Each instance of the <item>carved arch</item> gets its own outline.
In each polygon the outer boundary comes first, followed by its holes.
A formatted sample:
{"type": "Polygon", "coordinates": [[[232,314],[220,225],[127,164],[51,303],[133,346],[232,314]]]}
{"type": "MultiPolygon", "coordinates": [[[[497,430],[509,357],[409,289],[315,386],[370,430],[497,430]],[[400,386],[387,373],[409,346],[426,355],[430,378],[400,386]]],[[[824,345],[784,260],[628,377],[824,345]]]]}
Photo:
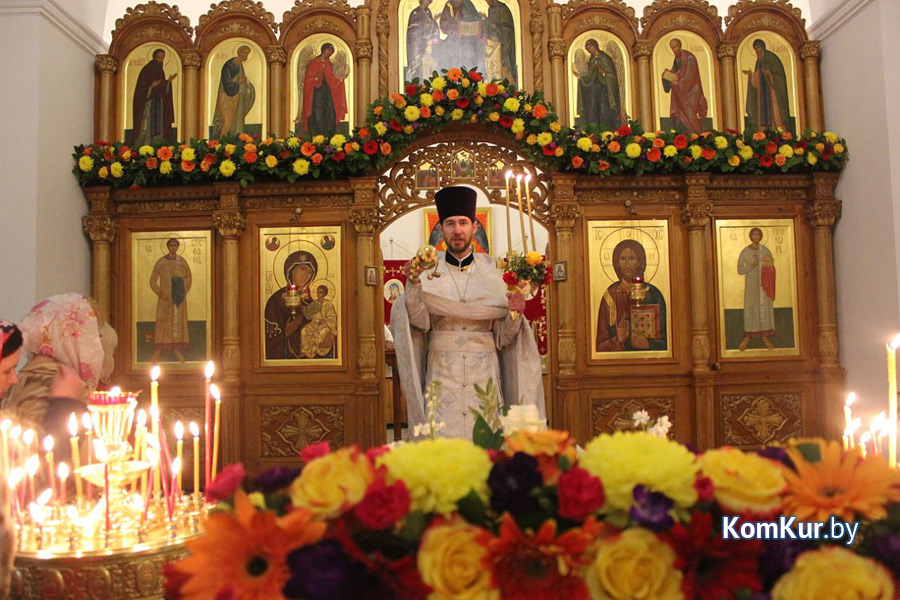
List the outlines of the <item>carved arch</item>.
{"type": "Polygon", "coordinates": [[[262,3],[249,0],[221,0],[218,4],[214,4],[206,14],[201,16],[196,31],[196,47],[205,58],[209,51],[220,42],[231,37],[244,37],[252,40],[264,49],[268,46],[276,44],[279,26],[273,14],[265,9],[262,3]]]}
{"type": "Polygon", "coordinates": [[[694,32],[703,37],[714,51],[722,37],[722,21],[715,6],[710,4],[707,0],[655,0],[645,8],[640,22],[642,30],[641,39],[655,40],[665,33],[675,29],[686,29],[694,32]]]}
{"type": "Polygon", "coordinates": [[[116,20],[109,51],[110,55],[114,56],[121,62],[135,48],[147,42],[158,42],[165,43],[179,51],[192,50],[194,29],[191,25],[188,17],[181,14],[178,7],[151,0],[145,4],[139,4],[132,8],[128,8],[123,16],[116,20]]]}
{"type": "Polygon", "coordinates": [[[738,43],[745,37],[756,31],[763,30],[775,31],[790,41],[798,53],[800,45],[808,39],[804,20],[801,15],[800,9],[793,6],[789,0],[738,0],[735,4],[729,7],[725,22],[726,27],[724,36],[725,40],[738,43]]]}

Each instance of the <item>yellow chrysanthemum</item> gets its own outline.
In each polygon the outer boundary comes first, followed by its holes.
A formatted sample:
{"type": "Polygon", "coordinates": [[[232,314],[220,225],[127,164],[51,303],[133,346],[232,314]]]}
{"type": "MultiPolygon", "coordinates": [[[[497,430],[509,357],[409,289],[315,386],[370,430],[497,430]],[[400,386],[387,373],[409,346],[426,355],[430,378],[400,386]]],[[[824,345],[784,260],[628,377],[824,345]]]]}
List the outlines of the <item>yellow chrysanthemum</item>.
{"type": "Polygon", "coordinates": [[[123,166],[120,162],[116,161],[111,164],[109,170],[110,174],[115,178],[119,178],[122,177],[124,171],[123,166]]]}
{"type": "Polygon", "coordinates": [[[547,145],[547,144],[551,143],[552,139],[552,134],[548,132],[542,132],[537,135],[537,140],[538,145],[543,146],[547,145]]]}
{"type": "Polygon", "coordinates": [[[785,478],[788,485],[783,506],[785,515],[795,515],[801,520],[827,521],[832,515],[845,521],[854,521],[858,514],[872,520],[884,518],[886,514],[885,506],[889,503],[900,501],[900,472],[891,469],[882,457],[871,457],[861,460],[855,452],[844,453],[838,442],[821,443],[821,462],[809,463],[797,449],[788,450],[796,470],[785,470],[785,478]]]}
{"type": "Polygon", "coordinates": [[[831,132],[826,132],[823,134],[827,142],[831,144],[835,144],[838,140],[839,139],[837,135],[835,133],[831,132]]]}
{"type": "Polygon", "coordinates": [[[676,155],[678,151],[676,147],[671,144],[669,144],[664,147],[663,152],[664,156],[668,157],[672,157],[676,155]]]}
{"type": "Polygon", "coordinates": [[[265,159],[265,164],[266,164],[268,168],[274,168],[276,167],[278,163],[278,159],[276,156],[272,155],[268,155],[265,159]]]}
{"type": "Polygon", "coordinates": [[[705,452],[699,459],[700,469],[713,483],[716,501],[727,510],[739,513],[750,511],[757,513],[769,513],[781,507],[781,496],[786,484],[781,466],[754,453],[747,453],[735,448],[723,448],[705,452]]]}
{"type": "Polygon", "coordinates": [[[305,175],[309,172],[310,164],[309,160],[303,159],[296,159],[293,164],[293,170],[296,174],[301,175],[305,175]]]}
{"type": "Polygon", "coordinates": [[[92,170],[94,165],[94,161],[92,157],[88,156],[81,156],[78,161],[79,169],[84,172],[88,172],[92,170]]]}
{"type": "Polygon", "coordinates": [[[730,166],[736,167],[740,165],[741,161],[741,159],[739,155],[735,154],[728,158],[728,162],[730,166]]]}
{"type": "MultiPolygon", "coordinates": [[[[222,175],[226,177],[229,177],[234,174],[236,167],[234,162],[229,159],[224,159],[219,166],[219,170],[222,175]]],[[[160,170],[162,173],[162,163],[160,166],[160,170]]]]}
{"type": "Polygon", "coordinates": [[[412,105],[406,107],[404,111],[404,116],[408,122],[413,122],[417,121],[420,117],[420,112],[419,107],[412,105]]]}
{"type": "MultiPolygon", "coordinates": [[[[169,174],[172,170],[172,164],[170,160],[165,160],[160,162],[159,166],[159,170],[161,174],[169,174]]],[[[223,164],[222,166],[224,166],[224,162],[223,164]]],[[[220,169],[221,171],[221,166],[220,169]]]]}
{"type": "Polygon", "coordinates": [[[741,147],[738,153],[744,161],[750,160],[753,156],[753,151],[752,147],[746,145],[741,147]]]}
{"type": "Polygon", "coordinates": [[[581,150],[586,152],[590,150],[593,144],[591,138],[587,137],[581,137],[576,141],[576,146],[581,150]]]}
{"type": "Polygon", "coordinates": [[[591,598],[598,600],[646,599],[661,600],[683,600],[684,596],[681,587],[683,575],[675,566],[678,556],[670,545],[665,543],[651,531],[637,527],[601,540],[594,562],[584,571],[584,580],[591,592],[591,598]]]}
{"type": "Polygon", "coordinates": [[[630,158],[636,158],[641,155],[642,151],[640,144],[632,142],[626,145],[625,151],[626,155],[630,158]]]}
{"type": "Polygon", "coordinates": [[[537,136],[534,134],[529,134],[526,139],[526,143],[530,145],[534,145],[537,141],[537,136]]]}
{"type": "Polygon", "coordinates": [[[524,131],[524,120],[520,118],[515,118],[511,127],[511,131],[514,133],[520,133],[524,131]]]}
{"type": "Polygon", "coordinates": [[[412,499],[411,510],[428,513],[432,512],[448,515],[457,509],[457,502],[474,490],[484,500],[488,495],[487,479],[492,465],[487,453],[468,440],[439,438],[400,446],[379,457],[377,466],[385,466],[388,472],[388,484],[401,479],[409,490],[412,499]]]}
{"type": "Polygon", "coordinates": [[[300,139],[294,136],[292,136],[287,139],[286,143],[289,148],[297,148],[300,144],[300,139]]]}
{"type": "Polygon", "coordinates": [[[433,89],[439,90],[443,90],[446,86],[446,81],[443,77],[439,76],[432,79],[430,83],[433,89]]]}
{"type": "Polygon", "coordinates": [[[346,141],[346,137],[341,134],[335,134],[330,138],[329,143],[332,146],[336,148],[342,148],[346,141]]]}
{"type": "Polygon", "coordinates": [[[517,98],[511,97],[505,100],[503,104],[504,109],[510,112],[515,112],[519,110],[520,106],[520,102],[517,98]]]}
{"type": "Polygon", "coordinates": [[[464,112],[462,109],[456,108],[451,113],[451,118],[454,120],[459,120],[463,118],[464,112]]]}
{"type": "Polygon", "coordinates": [[[807,156],[807,160],[808,164],[813,165],[815,165],[818,161],[818,159],[814,154],[810,153],[807,156]]]}
{"type": "Polygon", "coordinates": [[[433,105],[434,100],[432,95],[427,93],[422,93],[419,98],[421,105],[429,107],[433,105]]]}
{"type": "Polygon", "coordinates": [[[849,598],[860,600],[896,600],[894,583],[888,570],[880,563],[840,547],[826,547],[821,549],[802,553],[797,560],[792,569],[778,580],[772,591],[772,600],[838,600],[849,598]]]}
{"type": "Polygon", "coordinates": [[[655,133],[653,132],[644,132],[643,137],[648,140],[652,141],[653,140],[657,137],[655,133]]]}
{"type": "Polygon", "coordinates": [[[194,161],[196,157],[195,151],[192,147],[187,147],[182,150],[181,155],[181,159],[188,161],[194,161]]]}
{"type": "Polygon", "coordinates": [[[611,435],[600,435],[589,443],[579,460],[581,466],[601,479],[606,493],[606,503],[608,507],[624,511],[629,509],[633,502],[633,490],[636,485],[642,485],[671,498],[678,507],[689,507],[696,503],[698,496],[694,484],[700,468],[693,454],[679,443],[644,432],[618,432],[611,435]]]}
{"type": "Polygon", "coordinates": [[[841,154],[843,153],[845,149],[843,145],[839,143],[835,143],[837,144],[834,144],[833,148],[836,154],[841,154]]]}
{"type": "Polygon", "coordinates": [[[374,127],[379,136],[383,136],[386,132],[387,128],[383,122],[379,122],[374,125],[374,127]]]}
{"type": "Polygon", "coordinates": [[[694,160],[698,160],[702,154],[702,149],[699,145],[693,144],[690,148],[691,155],[694,160]]]}
{"type": "Polygon", "coordinates": [[[721,150],[728,148],[728,139],[723,136],[716,136],[714,139],[715,147],[721,150]]]}
{"type": "Polygon", "coordinates": [[[148,145],[142,145],[139,149],[139,154],[143,156],[155,156],[155,150],[152,146],[148,145]]]}
{"type": "Polygon", "coordinates": [[[312,138],[312,142],[315,144],[323,144],[325,141],[325,136],[320,134],[321,135],[316,135],[312,138]]]}
{"type": "Polygon", "coordinates": [[[792,147],[787,144],[783,144],[778,148],[778,153],[786,157],[786,158],[790,158],[794,156],[794,151],[792,147]]]}
{"type": "Polygon", "coordinates": [[[482,96],[486,96],[487,94],[487,83],[485,82],[481,82],[477,84],[477,93],[482,96]]]}

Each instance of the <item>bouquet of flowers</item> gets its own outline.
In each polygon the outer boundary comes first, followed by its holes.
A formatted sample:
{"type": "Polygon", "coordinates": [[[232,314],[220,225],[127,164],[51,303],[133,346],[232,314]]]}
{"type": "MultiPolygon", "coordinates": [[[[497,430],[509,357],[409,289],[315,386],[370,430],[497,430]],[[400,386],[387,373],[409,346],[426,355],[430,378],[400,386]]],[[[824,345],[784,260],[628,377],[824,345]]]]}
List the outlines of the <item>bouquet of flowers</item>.
{"type": "Polygon", "coordinates": [[[510,291],[524,294],[529,299],[536,295],[541,286],[550,282],[552,273],[552,265],[540,252],[532,251],[523,255],[515,254],[508,257],[503,279],[510,291]]]}

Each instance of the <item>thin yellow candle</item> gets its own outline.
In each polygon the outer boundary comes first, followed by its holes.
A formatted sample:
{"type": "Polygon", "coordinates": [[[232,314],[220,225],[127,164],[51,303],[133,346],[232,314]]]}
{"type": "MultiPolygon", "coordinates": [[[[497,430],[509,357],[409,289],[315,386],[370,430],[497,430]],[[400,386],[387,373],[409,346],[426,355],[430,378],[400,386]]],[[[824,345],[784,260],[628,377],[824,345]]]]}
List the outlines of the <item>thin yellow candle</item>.
{"type": "MultiPolygon", "coordinates": [[[[152,491],[155,493],[162,492],[162,482],[161,473],[162,469],[158,467],[155,472],[152,491]]],[[[158,406],[151,406],[150,413],[151,423],[158,423],[159,419],[159,411],[158,406]]],[[[159,448],[160,446],[160,440],[158,436],[151,433],[150,442],[154,447],[159,448]]]]}
{"type": "Polygon", "coordinates": [[[866,431],[861,435],[860,440],[859,446],[860,450],[860,458],[867,458],[867,451],[866,446],[870,439],[871,441],[871,436],[870,432],[866,431]]]}
{"type": "Polygon", "coordinates": [[[159,382],[158,380],[161,373],[161,369],[158,365],[154,365],[150,372],[151,384],[151,418],[153,414],[153,409],[156,409],[157,419],[151,419],[151,431],[154,436],[158,437],[159,433],[158,427],[159,425],[158,419],[159,411],[159,396],[158,392],[159,382]]]}
{"type": "Polygon", "coordinates": [[[54,463],[54,455],[53,451],[54,445],[54,441],[52,436],[49,435],[44,438],[43,444],[45,452],[45,460],[47,464],[48,471],[47,475],[49,488],[52,490],[55,488],[54,483],[55,468],[54,463]]]}
{"type": "Polygon", "coordinates": [[[70,435],[70,440],[72,467],[76,490],[76,498],[79,503],[83,500],[83,488],[82,479],[79,470],[81,465],[80,458],[80,451],[78,431],[78,421],[74,411],[70,416],[68,424],[68,428],[70,435]]]}
{"type": "Polygon", "coordinates": [[[26,429],[22,434],[21,440],[25,447],[24,454],[24,462],[28,462],[31,457],[32,453],[31,446],[35,439],[36,435],[35,431],[32,429],[26,429]]]}
{"type": "Polygon", "coordinates": [[[886,413],[883,411],[871,420],[869,431],[873,441],[873,453],[879,456],[882,452],[882,436],[881,438],[882,431],[885,427],[886,423],[886,413]]]}
{"type": "MultiPolygon", "coordinates": [[[[146,442],[147,430],[146,426],[147,416],[145,409],[139,409],[137,416],[137,423],[135,437],[134,460],[139,461],[146,461],[146,442]]],[[[148,474],[145,470],[140,477],[140,493],[142,498],[145,496],[148,478],[148,474]]],[[[135,486],[138,486],[136,481],[135,486]]]]}
{"type": "Polygon", "coordinates": [[[510,179],[512,178],[513,174],[511,170],[507,170],[505,173],[506,199],[506,215],[507,247],[507,259],[512,255],[511,221],[510,206],[510,179]]]}
{"type": "Polygon", "coordinates": [[[527,239],[524,221],[522,191],[523,175],[519,173],[516,177],[517,200],[521,232],[523,252],[523,254],[527,252],[526,243],[527,239]]]}
{"type": "MultiPolygon", "coordinates": [[[[89,466],[92,462],[92,457],[93,447],[92,440],[93,424],[89,414],[84,412],[81,417],[82,428],[84,429],[86,442],[87,454],[85,464],[89,466]]],[[[88,502],[93,499],[93,486],[89,481],[85,483],[85,490],[88,502]]]]}
{"type": "Polygon", "coordinates": [[[64,462],[60,462],[57,471],[57,475],[59,483],[59,492],[58,496],[60,504],[65,505],[67,500],[66,497],[66,488],[69,471],[68,465],[64,462]]]}
{"type": "Polygon", "coordinates": [[[200,466],[199,465],[199,428],[196,422],[190,422],[189,427],[191,433],[193,437],[193,476],[194,487],[193,489],[195,495],[199,493],[200,466]]]}
{"type": "Polygon", "coordinates": [[[532,251],[536,251],[536,242],[534,226],[534,222],[531,203],[531,186],[530,184],[532,176],[529,172],[525,177],[526,204],[528,213],[531,238],[531,243],[532,251]]]}
{"type": "MultiPolygon", "coordinates": [[[[175,425],[174,430],[177,442],[176,443],[176,454],[179,465],[183,461],[183,443],[184,427],[181,421],[177,421],[175,425]]],[[[177,486],[180,491],[182,488],[182,473],[179,471],[177,479],[177,486]]]]}
{"type": "Polygon", "coordinates": [[[220,421],[221,401],[221,394],[216,384],[210,385],[210,392],[215,400],[214,425],[213,432],[213,444],[212,463],[211,478],[215,478],[217,473],[219,444],[220,421]]]}
{"type": "Polygon", "coordinates": [[[888,423],[893,425],[889,433],[888,450],[888,463],[891,468],[897,468],[897,428],[896,426],[898,418],[897,395],[896,351],[900,344],[900,334],[897,334],[887,347],[889,392],[888,405],[888,423]]]}

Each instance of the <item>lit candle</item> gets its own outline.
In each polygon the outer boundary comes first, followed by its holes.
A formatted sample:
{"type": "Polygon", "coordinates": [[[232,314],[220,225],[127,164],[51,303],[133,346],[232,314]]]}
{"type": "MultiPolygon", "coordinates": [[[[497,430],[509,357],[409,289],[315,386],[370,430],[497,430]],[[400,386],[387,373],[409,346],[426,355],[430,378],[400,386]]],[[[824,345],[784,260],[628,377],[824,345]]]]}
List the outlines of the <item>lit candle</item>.
{"type": "Polygon", "coordinates": [[[211,395],[210,391],[211,381],[215,371],[215,366],[212,360],[207,362],[205,369],[205,394],[204,405],[205,415],[204,426],[205,448],[205,487],[209,486],[211,474],[211,460],[210,429],[211,395]]]}
{"type": "Polygon", "coordinates": [[[194,494],[199,494],[200,467],[199,466],[199,428],[196,422],[190,422],[189,427],[191,433],[193,437],[193,481],[194,485],[193,488],[194,494]]]}
{"type": "Polygon", "coordinates": [[[897,334],[887,347],[889,391],[888,408],[888,413],[887,417],[888,423],[893,425],[890,430],[888,445],[888,463],[891,468],[897,468],[897,429],[896,424],[898,420],[897,391],[896,356],[896,350],[900,345],[900,334],[897,334]]]}
{"type": "Polygon", "coordinates": [[[34,429],[26,429],[22,434],[22,442],[25,448],[24,451],[24,461],[26,465],[31,457],[31,446],[35,439],[36,435],[34,429]]]}
{"type": "Polygon", "coordinates": [[[159,439],[159,407],[158,390],[159,384],[158,380],[161,372],[159,365],[154,365],[150,372],[151,382],[151,405],[150,409],[151,425],[151,431],[153,436],[159,439]]]}
{"type": "MultiPolygon", "coordinates": [[[[176,459],[180,464],[183,458],[183,443],[184,427],[181,421],[177,421],[175,425],[174,430],[177,442],[176,443],[177,449],[176,454],[177,458],[176,459]]],[[[182,475],[179,471],[177,481],[178,490],[182,490],[182,475]]]]}
{"type": "Polygon", "coordinates": [[[855,436],[856,432],[861,426],[861,418],[858,417],[853,419],[849,431],[849,440],[851,449],[856,447],[856,440],[855,436]]]}
{"type": "Polygon", "coordinates": [[[65,505],[67,501],[66,495],[67,479],[69,475],[69,466],[64,462],[60,462],[58,466],[57,473],[59,484],[59,494],[58,496],[60,504],[65,505]]]}
{"type": "Polygon", "coordinates": [[[215,478],[217,474],[219,443],[220,422],[221,400],[221,394],[218,388],[214,383],[210,387],[210,391],[215,400],[214,422],[213,435],[213,445],[211,478],[215,478]]]}
{"type": "Polygon", "coordinates": [[[32,455],[26,462],[26,471],[29,497],[29,501],[34,501],[35,495],[34,478],[39,468],[39,459],[37,455],[32,455]]]}
{"type": "MultiPolygon", "coordinates": [[[[17,442],[20,440],[22,433],[22,429],[20,425],[15,425],[10,428],[9,435],[9,440],[13,442],[17,442]]],[[[21,456],[20,457],[17,450],[15,458],[17,459],[16,464],[24,464],[24,462],[21,456]]],[[[16,447],[16,444],[10,445],[10,450],[16,447]]]]}
{"type": "MultiPolygon", "coordinates": [[[[152,481],[152,492],[157,493],[162,491],[162,487],[161,480],[162,482],[161,474],[162,468],[156,470],[155,478],[152,481]]],[[[159,411],[158,406],[151,406],[150,411],[151,424],[159,422],[159,411]]],[[[160,444],[159,436],[151,434],[151,444],[154,444],[158,448],[160,444]]]]}
{"type": "Polygon", "coordinates": [[[522,192],[523,174],[516,175],[516,181],[517,199],[522,240],[523,254],[527,252],[526,241],[527,239],[524,221],[523,204],[522,192]]]}
{"type": "Polygon", "coordinates": [[[181,493],[176,492],[176,486],[177,480],[180,476],[181,468],[181,459],[177,457],[172,461],[171,470],[171,490],[168,502],[169,515],[170,521],[173,517],[174,505],[175,505],[176,499],[181,493]]]}
{"type": "Polygon", "coordinates": [[[9,457],[9,453],[8,432],[12,425],[12,421],[9,419],[3,419],[0,423],[0,458],[4,474],[10,472],[9,457]]]}
{"type": "Polygon", "coordinates": [[[110,498],[109,469],[107,450],[104,443],[99,439],[93,439],[94,452],[98,461],[104,464],[104,493],[105,515],[105,526],[107,532],[111,531],[110,498]]]}
{"type": "Polygon", "coordinates": [[[532,177],[531,173],[528,173],[525,178],[526,204],[528,213],[531,238],[532,251],[536,251],[536,242],[534,226],[534,220],[531,203],[531,186],[530,184],[532,177]]]}
{"type": "Polygon", "coordinates": [[[845,430],[850,429],[852,422],[852,413],[851,406],[856,402],[856,396],[855,392],[850,392],[847,397],[844,406],[845,426],[845,430]]]}
{"type": "MultiPolygon", "coordinates": [[[[92,464],[93,460],[93,442],[92,438],[93,428],[93,424],[89,414],[87,413],[83,413],[81,418],[82,426],[85,432],[85,436],[87,452],[85,464],[88,465],[92,464]]],[[[88,502],[93,499],[93,486],[89,481],[85,481],[85,489],[88,502]]]]}
{"type": "Polygon", "coordinates": [[[74,411],[70,416],[68,424],[68,428],[70,435],[70,442],[72,463],[76,492],[76,501],[80,504],[83,498],[82,478],[79,471],[80,467],[80,451],[78,431],[78,421],[74,411]]]}
{"type": "Polygon", "coordinates": [[[868,444],[872,437],[870,432],[866,431],[861,435],[859,445],[861,458],[867,458],[867,450],[866,445],[868,444]]]}
{"type": "Polygon", "coordinates": [[[54,483],[53,479],[55,471],[54,466],[54,453],[53,455],[54,442],[53,437],[49,435],[44,438],[43,444],[45,452],[45,458],[48,469],[48,484],[51,491],[54,489],[54,483]]]}
{"type": "MultiPolygon", "coordinates": [[[[148,446],[145,450],[145,454],[147,461],[150,465],[150,477],[152,478],[158,466],[159,453],[152,445],[153,438],[149,438],[148,441],[149,442],[148,446]]],[[[142,517],[142,524],[146,521],[150,505],[150,501],[151,491],[149,487],[145,486],[146,488],[144,498],[144,511],[142,517]]]]}
{"type": "Polygon", "coordinates": [[[883,411],[873,419],[870,424],[869,432],[871,435],[873,442],[873,452],[876,456],[882,454],[882,431],[885,430],[887,422],[885,412],[883,411]]]}
{"type": "Polygon", "coordinates": [[[511,230],[510,197],[510,180],[513,175],[512,170],[507,170],[505,173],[506,197],[506,220],[507,240],[508,244],[507,249],[507,258],[511,257],[512,251],[511,230]]]}

